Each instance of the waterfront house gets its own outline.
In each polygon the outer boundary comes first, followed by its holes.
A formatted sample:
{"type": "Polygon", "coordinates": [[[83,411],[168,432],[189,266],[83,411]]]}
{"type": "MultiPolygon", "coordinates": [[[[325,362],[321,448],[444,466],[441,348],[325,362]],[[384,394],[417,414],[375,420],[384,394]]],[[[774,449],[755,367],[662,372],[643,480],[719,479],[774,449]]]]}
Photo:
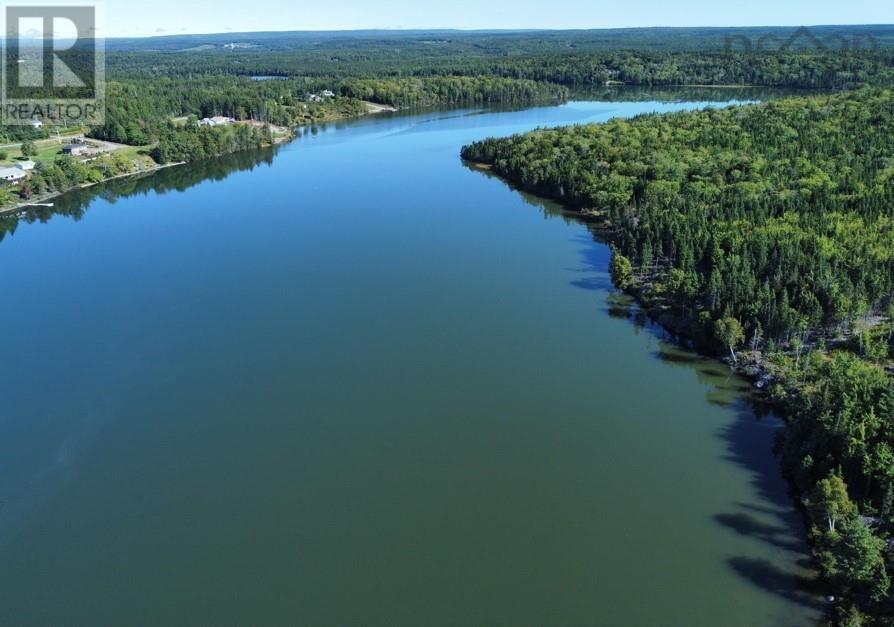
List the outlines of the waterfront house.
{"type": "Polygon", "coordinates": [[[13,167],[0,168],[0,180],[15,184],[19,182],[27,176],[23,170],[13,167]]]}

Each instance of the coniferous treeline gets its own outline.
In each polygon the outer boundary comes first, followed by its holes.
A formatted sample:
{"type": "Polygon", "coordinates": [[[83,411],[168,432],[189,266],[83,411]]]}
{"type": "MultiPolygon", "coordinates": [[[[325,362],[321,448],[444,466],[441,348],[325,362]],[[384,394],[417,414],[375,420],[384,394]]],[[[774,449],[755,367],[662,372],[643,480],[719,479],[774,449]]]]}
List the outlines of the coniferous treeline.
{"type": "Polygon", "coordinates": [[[201,118],[223,116],[242,121],[253,121],[289,127],[321,120],[357,115],[365,110],[361,103],[350,99],[328,99],[312,102],[307,101],[306,95],[319,88],[317,83],[305,81],[255,81],[242,77],[214,76],[199,76],[188,79],[176,78],[156,78],[148,80],[130,80],[110,83],[107,88],[105,124],[91,130],[91,136],[101,139],[134,145],[146,145],[178,133],[187,133],[186,127],[201,118]]]}
{"type": "Polygon", "coordinates": [[[696,54],[684,52],[666,53],[653,53],[637,51],[623,51],[607,53],[549,55],[481,62],[478,71],[502,76],[547,81],[575,87],[584,87],[616,82],[632,85],[658,86],[679,85],[753,85],[810,89],[844,89],[867,85],[894,85],[894,55],[889,51],[863,51],[849,52],[819,52],[793,51],[753,53],[716,51],[696,54]]]}
{"type": "MultiPolygon", "coordinates": [[[[422,106],[497,103],[525,103],[550,99],[565,99],[568,94],[567,88],[554,84],[489,76],[475,77],[384,78],[380,79],[325,79],[251,80],[245,77],[223,76],[198,76],[187,79],[167,77],[111,83],[108,87],[105,124],[90,131],[92,137],[134,145],[145,145],[165,138],[167,142],[193,143],[197,136],[183,124],[173,124],[172,119],[221,116],[267,123],[289,128],[318,121],[355,116],[367,111],[361,100],[400,106],[422,106]],[[337,98],[312,98],[325,90],[333,91],[337,98]]],[[[210,133],[206,136],[213,139],[216,134],[210,133]]]]}
{"type": "Polygon", "coordinates": [[[124,79],[136,76],[147,78],[162,76],[191,77],[197,75],[260,75],[299,78],[353,79],[446,76],[490,76],[551,82],[573,87],[601,86],[609,82],[653,86],[680,85],[757,85],[777,87],[839,89],[870,85],[894,85],[894,50],[887,48],[866,48],[810,50],[799,49],[751,51],[732,45],[728,51],[721,47],[705,51],[654,51],[634,49],[588,52],[572,49],[511,55],[469,50],[453,55],[432,55],[415,48],[400,51],[384,50],[273,53],[243,52],[232,56],[206,53],[183,53],[176,55],[124,54],[111,59],[113,77],[124,79]]]}
{"type": "Polygon", "coordinates": [[[445,56],[510,56],[524,54],[576,51],[610,51],[626,49],[673,52],[704,52],[723,48],[727,41],[763,41],[765,48],[777,49],[789,44],[811,46],[819,44],[838,49],[844,44],[885,47],[894,46],[894,26],[883,24],[870,25],[830,25],[810,27],[807,34],[804,28],[796,26],[729,27],[663,27],[520,31],[505,30],[477,31],[436,29],[339,31],[296,31],[171,35],[142,38],[109,38],[105,43],[106,50],[117,55],[122,53],[178,56],[197,52],[232,57],[247,52],[269,55],[305,53],[366,55],[377,58],[407,56],[434,58],[445,56]]]}
{"type": "Polygon", "coordinates": [[[175,162],[187,162],[219,156],[272,144],[274,139],[268,126],[256,127],[237,125],[218,128],[209,128],[193,125],[178,127],[172,125],[166,128],[161,134],[151,153],[153,160],[160,164],[175,162]]]}
{"type": "Polygon", "coordinates": [[[616,120],[601,125],[575,126],[480,142],[464,149],[464,158],[493,164],[496,172],[530,190],[607,214],[618,249],[640,267],[661,266],[682,272],[686,282],[695,286],[705,310],[715,317],[727,313],[743,321],[747,329],[760,329],[763,338],[786,342],[798,335],[835,331],[861,315],[885,307],[894,289],[894,247],[891,240],[894,195],[894,96],[890,91],[868,91],[827,97],[781,100],[763,104],[616,120]]]}
{"type": "Polygon", "coordinates": [[[490,76],[444,76],[440,77],[390,79],[386,78],[340,80],[336,87],[342,95],[380,103],[408,107],[423,107],[439,105],[499,103],[527,103],[546,100],[561,100],[567,98],[569,93],[566,87],[541,81],[490,76]]]}
{"type": "Polygon", "coordinates": [[[479,142],[463,148],[463,158],[492,165],[494,170],[522,188],[561,200],[601,217],[615,248],[611,271],[617,285],[636,290],[644,301],[669,311],[691,338],[727,349],[749,348],[761,357],[772,393],[787,407],[791,425],[781,446],[784,467],[802,496],[823,572],[838,593],[838,619],[845,624],[891,623],[894,612],[890,583],[894,561],[890,541],[894,532],[894,384],[886,372],[894,353],[894,91],[864,90],[832,96],[781,100],[762,104],[615,120],[603,124],[568,127],[479,142]]]}

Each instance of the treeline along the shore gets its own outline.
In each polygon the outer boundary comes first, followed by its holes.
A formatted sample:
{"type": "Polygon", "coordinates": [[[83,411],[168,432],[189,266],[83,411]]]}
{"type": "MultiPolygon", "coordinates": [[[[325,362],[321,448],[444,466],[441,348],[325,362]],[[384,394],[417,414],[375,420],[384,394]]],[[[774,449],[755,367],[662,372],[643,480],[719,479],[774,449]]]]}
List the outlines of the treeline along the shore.
{"type": "Polygon", "coordinates": [[[192,116],[198,118],[225,116],[237,119],[262,121],[281,126],[292,127],[321,120],[353,116],[365,112],[361,100],[408,107],[476,103],[522,103],[547,99],[560,99],[568,96],[568,90],[562,86],[527,80],[516,80],[490,76],[362,79],[342,80],[301,77],[282,80],[252,80],[246,77],[205,75],[188,78],[159,77],[147,80],[131,79],[110,84],[105,124],[93,131],[94,137],[134,144],[144,144],[166,131],[181,127],[171,123],[172,118],[192,116]],[[331,91],[335,97],[320,98],[319,92],[331,91]]]}
{"type": "MultiPolygon", "coordinates": [[[[894,85],[894,49],[883,46],[873,49],[858,47],[844,51],[814,50],[799,48],[753,52],[721,48],[723,32],[712,32],[696,50],[681,48],[673,33],[652,32],[646,50],[617,50],[590,42],[596,35],[533,33],[502,37],[490,35],[435,39],[425,36],[366,38],[335,37],[296,46],[270,44],[272,40],[237,49],[181,50],[171,52],[119,50],[110,54],[106,123],[90,132],[93,137],[134,145],[157,145],[153,157],[165,160],[194,160],[266,142],[269,138],[210,128],[196,130],[183,122],[205,117],[220,116],[290,127],[364,114],[363,100],[401,107],[498,103],[519,104],[568,98],[570,89],[590,89],[616,84],[635,86],[704,85],[750,85],[794,88],[847,89],[870,85],[894,85]],[[319,93],[331,93],[334,97],[320,98],[319,93]]],[[[874,28],[870,35],[887,45],[894,35],[883,28],[874,28]]]]}
{"type": "Polygon", "coordinates": [[[475,143],[462,149],[465,159],[491,165],[494,171],[524,189],[560,200],[599,218],[614,247],[613,278],[703,348],[746,349],[754,363],[775,376],[765,380],[774,395],[787,406],[790,425],[781,447],[785,468],[803,499],[820,563],[836,594],[839,620],[851,625],[875,615],[877,624],[890,624],[894,617],[890,583],[894,562],[890,545],[894,524],[894,385],[885,371],[894,355],[894,91],[870,89],[831,96],[787,99],[763,104],[660,115],[549,130],[475,143]]]}
{"type": "MultiPolygon", "coordinates": [[[[274,146],[251,151],[242,151],[215,158],[196,161],[186,168],[167,168],[156,171],[138,173],[125,169],[126,163],[113,154],[106,165],[111,166],[117,158],[119,169],[94,175],[94,179],[99,179],[100,175],[135,174],[109,181],[104,184],[70,192],[55,199],[51,205],[31,206],[24,212],[0,216],[0,243],[5,237],[13,235],[21,223],[48,222],[57,216],[80,220],[97,197],[113,203],[122,198],[152,193],[161,195],[173,191],[183,191],[207,180],[222,180],[234,172],[248,170],[272,163],[278,148],[274,146]]],[[[85,177],[90,175],[82,171],[78,176],[85,177]]]]}
{"type": "Polygon", "coordinates": [[[177,49],[173,41],[153,50],[137,50],[125,42],[113,47],[108,59],[110,80],[105,124],[91,132],[94,137],[140,146],[161,141],[167,146],[158,154],[178,154],[187,159],[212,155],[216,147],[233,146],[233,137],[218,138],[219,130],[191,131],[171,118],[223,116],[291,127],[320,121],[355,116],[366,112],[361,100],[403,107],[496,103],[517,104],[568,98],[569,89],[590,89],[615,84],[634,86],[711,85],[749,85],[803,89],[847,89],[870,85],[894,85],[894,29],[882,27],[856,28],[852,36],[863,39],[846,50],[828,49],[830,39],[845,41],[849,31],[838,28],[815,29],[823,50],[800,46],[766,51],[741,50],[741,44],[724,49],[724,41],[745,41],[767,32],[778,38],[798,35],[785,30],[749,31],[715,29],[709,32],[651,29],[637,50],[629,33],[615,33],[613,41],[598,33],[549,33],[405,35],[263,37],[256,42],[229,49],[209,43],[199,49],[177,49]],[[335,98],[313,98],[323,91],[334,93],[335,98]]]}

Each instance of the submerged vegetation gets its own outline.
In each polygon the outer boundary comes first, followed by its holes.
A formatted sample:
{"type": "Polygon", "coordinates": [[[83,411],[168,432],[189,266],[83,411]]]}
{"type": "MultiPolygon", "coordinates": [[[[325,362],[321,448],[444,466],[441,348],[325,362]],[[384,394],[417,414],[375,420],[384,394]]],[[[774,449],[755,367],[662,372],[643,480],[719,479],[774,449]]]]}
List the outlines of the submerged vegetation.
{"type": "Polygon", "coordinates": [[[894,529],[894,385],[889,374],[894,349],[894,91],[869,89],[858,92],[682,113],[642,116],[631,120],[547,130],[476,143],[463,149],[465,159],[492,165],[494,171],[525,189],[563,201],[600,220],[615,248],[611,268],[616,285],[632,291],[668,325],[704,347],[729,350],[735,363],[738,350],[772,395],[786,407],[790,425],[780,447],[785,469],[803,500],[820,564],[836,595],[841,621],[876,615],[882,625],[894,615],[890,583],[894,563],[889,546],[894,529]]]}

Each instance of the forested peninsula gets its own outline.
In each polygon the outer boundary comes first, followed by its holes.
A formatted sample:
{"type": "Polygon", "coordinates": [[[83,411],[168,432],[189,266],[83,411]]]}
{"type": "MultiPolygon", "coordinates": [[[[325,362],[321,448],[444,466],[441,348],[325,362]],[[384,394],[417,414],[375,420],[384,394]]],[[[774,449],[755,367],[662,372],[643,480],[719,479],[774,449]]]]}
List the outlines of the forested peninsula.
{"type": "Polygon", "coordinates": [[[632,292],[659,321],[703,349],[731,353],[730,361],[760,379],[759,383],[785,411],[789,426],[779,444],[784,467],[803,504],[818,560],[832,589],[841,624],[862,624],[872,616],[880,626],[894,620],[891,592],[891,535],[894,530],[894,386],[890,375],[894,353],[894,91],[866,89],[859,92],[611,121],[607,123],[545,130],[472,144],[461,151],[465,159],[488,166],[520,188],[559,200],[595,220],[613,246],[612,277],[618,287],[632,292]]]}

